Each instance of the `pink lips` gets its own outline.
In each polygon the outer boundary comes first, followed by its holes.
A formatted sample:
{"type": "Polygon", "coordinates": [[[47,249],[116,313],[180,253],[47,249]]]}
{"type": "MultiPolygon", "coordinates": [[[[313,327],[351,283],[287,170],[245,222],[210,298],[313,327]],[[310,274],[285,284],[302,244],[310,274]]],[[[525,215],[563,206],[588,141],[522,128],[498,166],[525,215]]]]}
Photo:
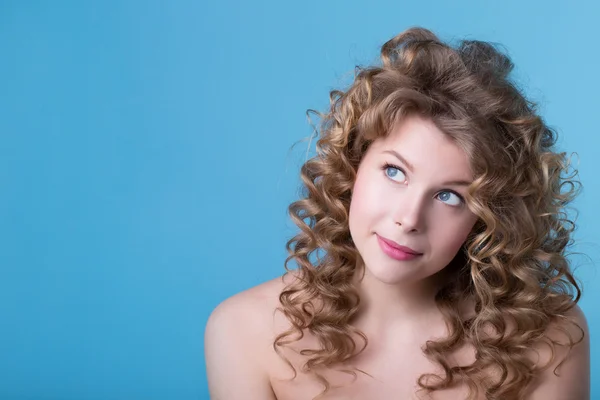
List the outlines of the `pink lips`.
{"type": "Polygon", "coordinates": [[[404,246],[399,245],[393,241],[389,240],[377,235],[378,241],[383,251],[389,256],[394,259],[403,261],[407,260],[411,260],[423,254],[404,246]]]}

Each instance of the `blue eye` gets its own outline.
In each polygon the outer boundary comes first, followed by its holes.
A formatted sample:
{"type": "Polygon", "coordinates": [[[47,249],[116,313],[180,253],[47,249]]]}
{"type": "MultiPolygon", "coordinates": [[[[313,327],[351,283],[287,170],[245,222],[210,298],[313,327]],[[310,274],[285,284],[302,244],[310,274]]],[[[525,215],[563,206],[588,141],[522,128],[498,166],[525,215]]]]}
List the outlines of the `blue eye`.
{"type": "Polygon", "coordinates": [[[402,169],[397,166],[390,164],[385,164],[383,167],[384,172],[387,177],[396,180],[393,178],[399,177],[397,178],[403,179],[402,180],[398,182],[403,182],[407,179],[402,169]]]}
{"type": "Polygon", "coordinates": [[[444,202],[449,205],[454,206],[460,206],[463,202],[463,201],[462,197],[452,192],[448,191],[442,191],[438,196],[442,202],[444,202]],[[451,201],[446,203],[447,200],[451,200],[451,201]],[[452,201],[452,196],[454,196],[454,198],[452,201]]]}
{"type": "MultiPolygon", "coordinates": [[[[463,197],[452,191],[445,190],[440,192],[437,196],[441,201],[450,206],[461,206],[464,202],[463,197]]],[[[406,176],[403,170],[399,167],[395,165],[386,163],[382,168],[384,170],[384,174],[389,178],[397,182],[405,182],[406,176]]]]}

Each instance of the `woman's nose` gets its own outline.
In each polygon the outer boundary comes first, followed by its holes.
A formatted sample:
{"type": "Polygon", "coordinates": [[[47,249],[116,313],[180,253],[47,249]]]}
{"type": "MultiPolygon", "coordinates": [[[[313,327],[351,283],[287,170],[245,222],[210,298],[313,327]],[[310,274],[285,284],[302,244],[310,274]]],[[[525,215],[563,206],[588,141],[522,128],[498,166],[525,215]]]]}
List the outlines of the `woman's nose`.
{"type": "Polygon", "coordinates": [[[402,227],[404,231],[408,232],[415,231],[423,231],[425,227],[425,220],[426,198],[422,195],[418,193],[409,193],[405,192],[400,195],[401,197],[397,204],[394,215],[394,222],[402,227]]]}

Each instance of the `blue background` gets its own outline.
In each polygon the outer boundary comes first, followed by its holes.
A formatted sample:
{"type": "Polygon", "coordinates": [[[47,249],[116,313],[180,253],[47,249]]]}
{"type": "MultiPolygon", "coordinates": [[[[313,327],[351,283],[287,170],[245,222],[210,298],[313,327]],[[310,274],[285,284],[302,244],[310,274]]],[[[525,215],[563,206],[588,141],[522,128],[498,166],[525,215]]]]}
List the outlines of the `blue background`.
{"type": "MultiPolygon", "coordinates": [[[[539,102],[542,115],[561,134],[560,148],[579,154],[580,177],[585,190],[574,205],[579,211],[576,249],[589,257],[572,257],[586,290],[581,306],[587,315],[592,337],[592,376],[600,378],[600,327],[598,261],[600,257],[598,199],[600,195],[598,113],[597,43],[599,6],[591,1],[574,3],[540,1],[393,1],[263,1],[2,1],[0,6],[0,399],[208,399],[203,349],[203,331],[210,311],[227,296],[282,274],[285,242],[295,231],[285,207],[299,195],[299,168],[306,156],[308,143],[293,144],[312,134],[304,112],[309,108],[324,110],[328,103],[328,91],[350,83],[355,66],[376,62],[380,45],[413,24],[430,28],[445,40],[468,38],[503,43],[516,65],[515,76],[530,97],[539,102]]],[[[600,379],[592,379],[594,398],[600,398],[600,379]]]]}

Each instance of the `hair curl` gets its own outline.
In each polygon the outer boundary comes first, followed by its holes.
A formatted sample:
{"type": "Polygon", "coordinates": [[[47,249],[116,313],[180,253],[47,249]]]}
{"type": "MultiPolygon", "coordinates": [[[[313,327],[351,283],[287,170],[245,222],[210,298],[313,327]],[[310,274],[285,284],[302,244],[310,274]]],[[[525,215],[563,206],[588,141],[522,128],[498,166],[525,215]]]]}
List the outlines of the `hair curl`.
{"type": "MultiPolygon", "coordinates": [[[[576,224],[567,216],[566,207],[577,195],[580,183],[567,173],[570,165],[565,153],[555,153],[556,132],[545,124],[536,111],[536,103],[528,101],[508,76],[513,68],[510,58],[490,43],[463,39],[456,48],[442,42],[430,30],[417,27],[404,31],[385,43],[381,49],[382,66],[356,67],[354,81],[346,91],[330,91],[330,108],[325,115],[309,109],[321,117],[320,136],[316,144],[317,154],[301,166],[302,198],[289,206],[289,214],[301,231],[286,243],[285,269],[292,258],[298,263],[297,278],[280,293],[280,309],[291,323],[291,328],[277,337],[273,344],[275,350],[291,365],[278,348],[300,339],[307,330],[319,340],[320,348],[304,350],[300,353],[308,358],[302,369],[313,373],[324,385],[323,396],[331,387],[319,370],[347,361],[364,350],[368,342],[366,336],[350,324],[359,307],[360,300],[352,279],[357,268],[364,268],[361,257],[351,239],[348,220],[352,189],[359,163],[371,142],[386,135],[394,124],[411,113],[417,113],[430,119],[466,152],[476,178],[469,190],[466,202],[479,219],[463,247],[446,269],[455,274],[436,295],[436,303],[449,326],[450,336],[438,341],[428,341],[423,349],[424,354],[443,368],[445,376],[426,374],[419,377],[418,386],[429,392],[449,387],[461,380],[468,385],[472,397],[482,389],[487,399],[522,398],[528,385],[541,367],[533,364],[522,352],[539,342],[548,342],[554,356],[555,346],[561,344],[544,335],[552,321],[568,321],[566,314],[579,301],[581,290],[570,269],[565,252],[576,224]],[[470,365],[451,365],[447,355],[468,342],[476,351],[476,360],[470,365]],[[476,315],[465,319],[457,308],[467,297],[475,304],[476,315]],[[363,336],[364,345],[360,350],[352,338],[353,333],[363,336]],[[497,380],[486,375],[490,368],[500,372],[497,380]],[[317,261],[310,260],[316,253],[317,261]]],[[[578,343],[564,330],[569,337],[569,347],[578,343]]]]}

